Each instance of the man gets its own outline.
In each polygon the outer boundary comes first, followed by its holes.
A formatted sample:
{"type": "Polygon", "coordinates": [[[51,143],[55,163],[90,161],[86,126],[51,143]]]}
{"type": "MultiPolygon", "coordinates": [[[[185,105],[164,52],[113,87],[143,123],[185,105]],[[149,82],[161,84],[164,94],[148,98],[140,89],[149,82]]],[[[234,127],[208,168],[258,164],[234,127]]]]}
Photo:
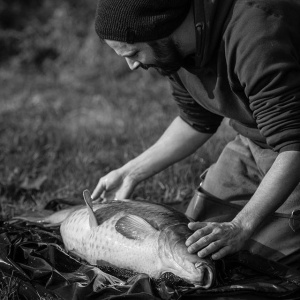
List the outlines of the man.
{"type": "MultiPolygon", "coordinates": [[[[207,222],[190,222],[189,227],[195,232],[185,241],[189,251],[203,257],[209,255],[216,260],[243,248],[284,263],[291,263],[300,249],[299,215],[300,205],[300,74],[300,2],[295,0],[196,0],[192,1],[172,0],[99,0],[96,18],[96,33],[119,55],[125,58],[131,69],[155,67],[163,75],[169,76],[175,100],[180,108],[180,114],[155,144],[139,156],[101,178],[93,193],[93,199],[102,194],[107,198],[128,198],[137,184],[191,154],[207,141],[217,129],[223,117],[230,118],[232,127],[238,132],[237,138],[226,146],[217,162],[207,172],[198,194],[203,209],[191,215],[207,222]]],[[[187,210],[192,210],[192,203],[187,210]]]]}

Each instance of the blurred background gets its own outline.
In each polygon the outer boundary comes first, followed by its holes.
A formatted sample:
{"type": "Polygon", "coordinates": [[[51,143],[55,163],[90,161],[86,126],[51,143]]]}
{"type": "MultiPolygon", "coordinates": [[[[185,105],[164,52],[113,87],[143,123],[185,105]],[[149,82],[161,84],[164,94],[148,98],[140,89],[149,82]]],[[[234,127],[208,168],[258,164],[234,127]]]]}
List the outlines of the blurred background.
{"type": "MultiPolygon", "coordinates": [[[[0,219],[7,219],[18,214],[42,209],[51,199],[63,199],[81,201],[83,189],[93,190],[101,176],[118,167],[143,151],[156,141],[177,114],[177,108],[172,99],[168,82],[153,71],[138,70],[131,72],[125,62],[99,41],[94,30],[95,0],[0,0],[0,138],[0,219]]],[[[191,198],[199,182],[199,174],[216,160],[223,146],[234,135],[225,122],[208,145],[190,157],[141,184],[135,190],[132,198],[168,203],[180,202],[191,198]]]]}

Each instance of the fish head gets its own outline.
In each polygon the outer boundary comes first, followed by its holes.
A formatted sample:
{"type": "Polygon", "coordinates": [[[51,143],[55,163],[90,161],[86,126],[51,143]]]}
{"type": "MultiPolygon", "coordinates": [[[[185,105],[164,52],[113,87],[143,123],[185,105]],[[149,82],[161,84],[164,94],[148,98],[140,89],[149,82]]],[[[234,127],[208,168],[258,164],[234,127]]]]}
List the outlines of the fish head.
{"type": "Polygon", "coordinates": [[[178,224],[176,225],[172,225],[164,229],[160,234],[158,244],[159,242],[159,254],[162,264],[164,272],[171,272],[181,278],[197,287],[201,287],[206,289],[212,286],[215,280],[215,266],[213,260],[206,258],[201,258],[194,254],[189,253],[185,244],[186,239],[193,233],[188,229],[187,224],[178,224]]]}

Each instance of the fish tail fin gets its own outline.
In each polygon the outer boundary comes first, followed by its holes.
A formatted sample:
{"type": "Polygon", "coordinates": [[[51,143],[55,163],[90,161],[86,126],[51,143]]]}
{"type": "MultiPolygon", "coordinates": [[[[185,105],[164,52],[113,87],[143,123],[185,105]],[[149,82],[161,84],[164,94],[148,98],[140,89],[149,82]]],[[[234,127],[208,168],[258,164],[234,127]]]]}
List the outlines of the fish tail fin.
{"type": "Polygon", "coordinates": [[[30,215],[32,216],[24,215],[16,216],[12,218],[12,222],[15,221],[19,220],[28,222],[32,223],[41,224],[46,227],[59,226],[63,221],[69,217],[69,215],[78,209],[83,206],[75,206],[73,207],[68,209],[64,209],[56,212],[49,215],[49,211],[44,211],[36,212],[36,215],[30,215]],[[42,212],[43,216],[40,216],[42,212]]]}
{"type": "Polygon", "coordinates": [[[93,227],[97,227],[98,225],[98,223],[95,214],[94,214],[92,201],[91,194],[89,191],[90,190],[84,190],[83,193],[83,197],[87,207],[89,215],[89,223],[91,228],[93,227]]]}
{"type": "Polygon", "coordinates": [[[97,275],[94,281],[93,288],[94,291],[98,291],[108,286],[113,288],[117,289],[118,286],[124,286],[125,282],[118,278],[112,275],[108,274],[101,270],[101,269],[98,268],[95,270],[97,275]]]}
{"type": "Polygon", "coordinates": [[[47,223],[47,222],[46,218],[25,216],[15,216],[14,218],[13,216],[11,223],[12,223],[19,221],[26,221],[26,222],[42,224],[47,223]]]}
{"type": "Polygon", "coordinates": [[[46,218],[21,216],[16,216],[15,218],[14,216],[10,222],[11,224],[15,223],[19,221],[24,221],[30,223],[39,225],[43,225],[43,227],[47,228],[60,226],[62,222],[62,221],[57,222],[50,220],[46,216],[46,218]]]}

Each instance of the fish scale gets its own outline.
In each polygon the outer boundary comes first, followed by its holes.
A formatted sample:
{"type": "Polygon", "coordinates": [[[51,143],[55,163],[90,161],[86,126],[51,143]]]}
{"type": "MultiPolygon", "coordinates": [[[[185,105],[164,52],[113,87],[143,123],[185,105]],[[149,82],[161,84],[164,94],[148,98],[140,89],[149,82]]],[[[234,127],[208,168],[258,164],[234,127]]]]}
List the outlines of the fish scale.
{"type": "MultiPolygon", "coordinates": [[[[90,240],[92,240],[99,244],[105,244],[105,249],[101,259],[105,260],[116,266],[127,269],[134,269],[138,272],[142,273],[146,273],[151,276],[155,276],[157,272],[160,272],[159,259],[157,259],[157,245],[153,245],[153,240],[156,240],[159,233],[154,233],[153,236],[148,236],[144,241],[129,239],[125,237],[114,229],[115,225],[119,218],[118,216],[108,221],[111,225],[109,232],[104,235],[101,231],[101,227],[98,227],[93,230],[93,235],[90,240]],[[145,247],[151,250],[151,251],[144,252],[145,247]]],[[[91,260],[95,262],[99,259],[99,252],[95,251],[92,251],[91,256],[91,260]]]]}
{"type": "Polygon", "coordinates": [[[61,224],[60,231],[63,238],[64,244],[67,250],[74,252],[77,255],[85,259],[84,253],[86,252],[86,246],[84,241],[91,230],[89,223],[89,216],[88,212],[85,208],[76,211],[72,214],[61,224]],[[80,226],[77,225],[80,224],[80,226]]]}
{"type": "Polygon", "coordinates": [[[157,255],[157,251],[158,245],[153,246],[153,242],[158,239],[159,232],[157,231],[142,241],[127,238],[115,230],[116,222],[126,214],[122,213],[118,214],[104,222],[99,227],[89,228],[89,216],[86,210],[82,209],[69,217],[61,226],[61,231],[66,249],[85,259],[91,263],[96,265],[99,258],[121,268],[128,269],[134,269],[138,272],[142,273],[146,273],[154,277],[158,277],[157,274],[161,273],[161,263],[157,255]],[[151,249],[152,251],[144,251],[145,248],[151,249]],[[81,228],[80,232],[76,231],[76,228],[81,228]],[[78,218],[80,218],[80,227],[78,224],[78,218]],[[75,228],[74,223],[78,225],[75,228]]]}
{"type": "MultiPolygon", "coordinates": [[[[206,288],[212,287],[215,277],[215,265],[210,259],[203,259],[194,254],[189,253],[185,244],[186,239],[192,232],[188,227],[189,220],[185,215],[167,206],[144,201],[133,201],[129,200],[113,201],[94,205],[88,191],[84,191],[85,207],[81,206],[58,212],[41,219],[30,218],[31,221],[54,224],[61,224],[60,231],[66,249],[92,264],[106,265],[119,268],[128,269],[134,272],[145,273],[154,278],[158,279],[165,273],[170,272],[189,283],[206,288]]],[[[21,217],[24,221],[29,218],[21,217]]]]}
{"type": "Polygon", "coordinates": [[[99,225],[109,219],[116,214],[116,211],[121,211],[125,213],[135,214],[148,221],[155,229],[159,230],[178,222],[183,223],[188,223],[189,221],[187,217],[183,214],[170,207],[167,207],[161,204],[152,203],[149,206],[149,202],[143,201],[134,201],[135,205],[133,206],[131,201],[128,200],[124,201],[117,201],[115,200],[108,203],[101,206],[94,206],[95,216],[99,225]]]}

